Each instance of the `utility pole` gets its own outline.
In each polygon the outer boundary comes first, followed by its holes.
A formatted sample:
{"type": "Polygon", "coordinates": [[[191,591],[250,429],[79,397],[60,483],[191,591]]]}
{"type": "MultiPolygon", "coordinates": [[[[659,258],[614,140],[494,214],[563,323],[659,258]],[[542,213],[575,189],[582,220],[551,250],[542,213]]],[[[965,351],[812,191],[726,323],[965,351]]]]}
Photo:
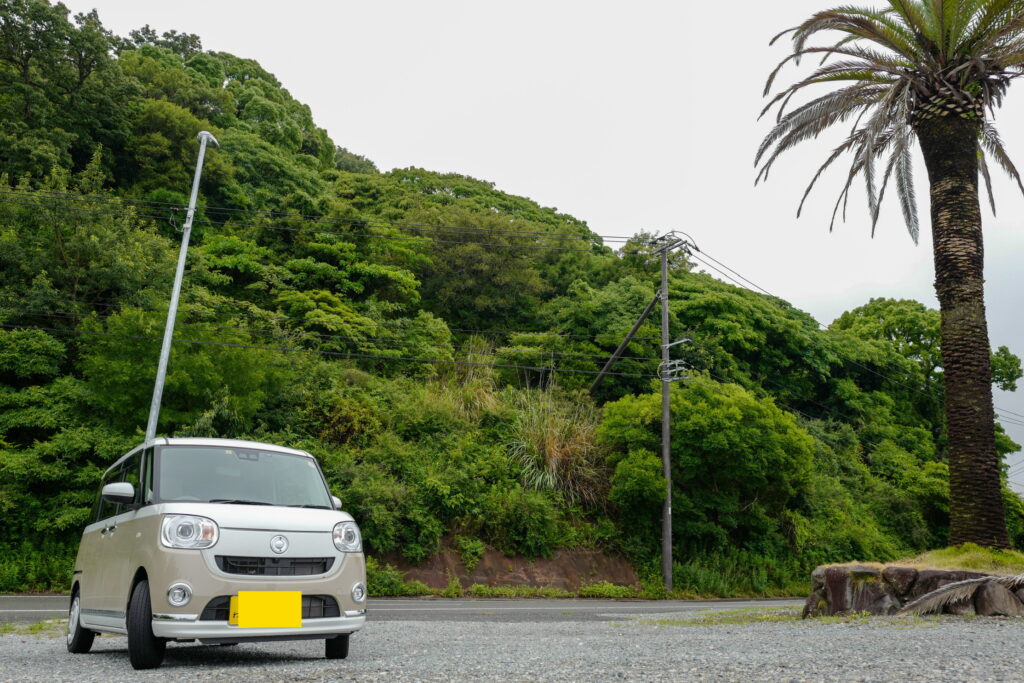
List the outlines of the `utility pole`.
{"type": "Polygon", "coordinates": [[[670,383],[664,374],[669,360],[669,313],[668,256],[670,249],[667,244],[661,251],[661,317],[662,367],[660,372],[662,385],[662,455],[663,473],[666,483],[666,495],[663,503],[662,520],[662,569],[664,584],[667,591],[671,591],[673,587],[672,564],[672,488],[671,465],[670,383]]]}
{"type": "Polygon", "coordinates": [[[592,393],[601,379],[612,367],[659,300],[661,304],[661,363],[659,367],[659,377],[662,383],[662,453],[663,475],[666,482],[666,492],[662,514],[662,572],[665,589],[671,591],[673,586],[672,569],[672,508],[670,384],[681,378],[678,374],[687,365],[681,361],[671,361],[669,355],[672,347],[690,340],[686,339],[670,342],[669,331],[668,254],[674,250],[682,249],[688,254],[690,249],[699,250],[692,239],[679,237],[673,230],[657,240],[662,245],[654,252],[660,255],[661,271],[661,286],[658,293],[648,305],[626,337],[609,359],[590,387],[592,393]]]}
{"type": "Polygon", "coordinates": [[[184,223],[182,239],[165,328],[145,437],[146,441],[155,438],[170,351],[189,241],[191,228],[194,217],[200,180],[202,172],[207,143],[211,142],[216,146],[220,146],[215,137],[207,131],[201,131],[198,135],[200,146],[186,218],[184,223]]]}

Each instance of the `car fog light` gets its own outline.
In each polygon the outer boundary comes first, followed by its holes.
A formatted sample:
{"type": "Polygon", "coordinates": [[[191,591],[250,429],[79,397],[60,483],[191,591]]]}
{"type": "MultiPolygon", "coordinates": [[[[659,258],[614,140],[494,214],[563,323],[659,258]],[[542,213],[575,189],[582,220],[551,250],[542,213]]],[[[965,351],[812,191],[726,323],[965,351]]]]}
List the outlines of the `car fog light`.
{"type": "Polygon", "coordinates": [[[176,583],[169,587],[167,593],[167,599],[169,604],[175,607],[181,607],[188,604],[192,597],[192,592],[190,586],[184,583],[176,583]]]}
{"type": "Polygon", "coordinates": [[[366,596],[366,591],[365,587],[363,583],[359,582],[353,586],[351,593],[352,599],[357,603],[362,603],[366,596]]]}

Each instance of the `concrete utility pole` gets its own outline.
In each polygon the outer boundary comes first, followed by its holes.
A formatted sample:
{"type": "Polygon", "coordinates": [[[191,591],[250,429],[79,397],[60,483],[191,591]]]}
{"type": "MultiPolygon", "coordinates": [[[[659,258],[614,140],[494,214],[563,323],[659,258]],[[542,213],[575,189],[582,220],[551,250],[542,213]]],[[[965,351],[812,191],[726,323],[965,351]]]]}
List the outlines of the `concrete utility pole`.
{"type": "Polygon", "coordinates": [[[672,497],[671,452],[670,397],[670,384],[665,373],[669,360],[669,300],[668,277],[668,256],[670,249],[667,244],[661,251],[661,317],[662,365],[660,372],[662,384],[662,452],[663,474],[666,481],[666,495],[663,503],[662,520],[662,572],[666,590],[671,591],[673,587],[672,564],[672,497]]]}
{"type": "Polygon", "coordinates": [[[662,453],[663,475],[666,481],[666,492],[662,516],[662,569],[664,585],[668,591],[673,589],[672,569],[672,502],[670,384],[680,378],[677,373],[684,369],[686,364],[682,361],[671,361],[669,355],[672,347],[690,340],[685,338],[671,343],[669,333],[668,256],[672,250],[681,249],[688,253],[691,248],[699,251],[692,240],[680,238],[673,230],[656,241],[662,244],[655,252],[661,256],[661,286],[658,293],[648,305],[623,341],[609,359],[590,387],[591,393],[612,367],[659,300],[661,301],[661,363],[659,367],[659,377],[662,383],[662,453]]]}
{"type": "Polygon", "coordinates": [[[184,223],[182,239],[172,291],[161,351],[158,366],[145,438],[148,441],[155,438],[175,322],[191,228],[194,216],[207,143],[220,146],[215,137],[207,131],[201,131],[198,135],[200,146],[186,219],[184,223]]]}

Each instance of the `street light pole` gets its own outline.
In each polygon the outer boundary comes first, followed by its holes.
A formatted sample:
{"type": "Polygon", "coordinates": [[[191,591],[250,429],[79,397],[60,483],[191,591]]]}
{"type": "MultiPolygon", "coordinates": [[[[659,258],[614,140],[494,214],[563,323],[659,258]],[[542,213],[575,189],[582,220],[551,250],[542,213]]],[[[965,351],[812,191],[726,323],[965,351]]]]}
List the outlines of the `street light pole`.
{"type": "Polygon", "coordinates": [[[191,229],[194,216],[207,143],[220,146],[215,137],[207,131],[201,131],[198,136],[200,146],[186,218],[184,224],[182,238],[163,339],[145,437],[147,442],[155,438],[175,322],[191,229]]]}

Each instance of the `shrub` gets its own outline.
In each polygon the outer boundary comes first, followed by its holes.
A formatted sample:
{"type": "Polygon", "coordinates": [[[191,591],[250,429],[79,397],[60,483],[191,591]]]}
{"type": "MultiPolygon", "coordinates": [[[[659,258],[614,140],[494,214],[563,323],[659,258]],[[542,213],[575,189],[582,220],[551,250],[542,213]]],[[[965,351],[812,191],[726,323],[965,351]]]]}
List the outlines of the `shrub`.
{"type": "Polygon", "coordinates": [[[466,568],[467,572],[472,572],[479,562],[486,550],[486,544],[482,541],[476,538],[456,535],[454,540],[457,549],[459,550],[460,556],[466,568]]]}
{"type": "Polygon", "coordinates": [[[614,599],[637,597],[638,593],[636,589],[632,586],[613,584],[607,581],[603,581],[583,586],[579,589],[578,593],[580,597],[614,599]]]}
{"type": "Polygon", "coordinates": [[[524,555],[528,557],[548,557],[562,543],[564,535],[559,507],[551,499],[541,492],[524,490],[520,487],[493,487],[482,500],[484,527],[484,532],[491,545],[507,555],[524,555]]]}
{"type": "Polygon", "coordinates": [[[391,565],[386,564],[381,566],[377,560],[370,556],[366,556],[366,562],[367,584],[369,595],[374,597],[420,595],[432,594],[432,590],[420,581],[406,581],[402,573],[391,565]]]}

